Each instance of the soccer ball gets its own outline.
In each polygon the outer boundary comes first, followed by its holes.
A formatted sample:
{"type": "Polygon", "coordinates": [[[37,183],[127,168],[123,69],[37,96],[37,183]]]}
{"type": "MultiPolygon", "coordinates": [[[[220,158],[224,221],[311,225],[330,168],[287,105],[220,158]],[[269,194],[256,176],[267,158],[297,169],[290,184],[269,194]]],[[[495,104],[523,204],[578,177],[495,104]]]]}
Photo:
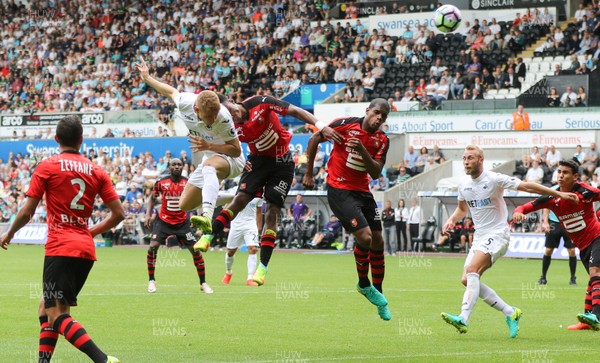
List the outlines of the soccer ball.
{"type": "Polygon", "coordinates": [[[452,32],[458,28],[461,22],[461,14],[459,9],[452,5],[445,4],[436,9],[434,15],[434,21],[436,28],[442,32],[452,32]]]}

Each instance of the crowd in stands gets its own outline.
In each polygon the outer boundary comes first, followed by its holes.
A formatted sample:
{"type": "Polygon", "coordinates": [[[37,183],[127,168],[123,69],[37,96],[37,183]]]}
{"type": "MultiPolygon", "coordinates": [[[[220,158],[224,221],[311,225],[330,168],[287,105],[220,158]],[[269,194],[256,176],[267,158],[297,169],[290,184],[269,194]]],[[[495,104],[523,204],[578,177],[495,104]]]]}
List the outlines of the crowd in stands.
{"type": "MultiPolygon", "coordinates": [[[[346,101],[361,101],[376,96],[400,100],[417,99],[426,107],[433,107],[445,99],[465,99],[482,98],[487,88],[518,87],[524,67],[520,61],[496,62],[495,51],[510,56],[523,48],[533,28],[541,36],[551,23],[547,10],[528,12],[501,26],[494,18],[468,24],[456,44],[449,38],[441,38],[422,26],[408,27],[401,37],[393,37],[367,29],[358,18],[355,25],[328,18],[328,11],[336,2],[315,0],[300,3],[289,0],[263,1],[162,2],[109,0],[100,3],[78,0],[58,3],[53,7],[44,2],[28,8],[16,1],[3,2],[0,6],[0,31],[2,46],[0,53],[0,112],[24,112],[128,110],[158,108],[163,119],[172,112],[172,106],[147,87],[136,75],[134,64],[144,57],[157,77],[183,91],[195,92],[205,88],[219,91],[238,101],[252,94],[272,94],[280,97],[306,83],[348,82],[346,101]],[[423,77],[414,74],[390,89],[378,88],[393,64],[426,66],[423,77]],[[450,45],[458,45],[461,52],[455,54],[445,53],[450,45]],[[310,27],[310,21],[318,21],[316,26],[310,27]]],[[[592,55],[598,54],[597,19],[589,7],[588,20],[582,20],[582,37],[589,40],[580,50],[592,55]]],[[[403,13],[402,6],[392,12],[403,13]]]]}
{"type": "Polygon", "coordinates": [[[587,106],[588,99],[586,90],[583,86],[578,87],[577,92],[575,92],[572,86],[567,86],[564,93],[560,95],[555,87],[551,87],[548,95],[547,96],[547,101],[546,103],[548,107],[583,107],[587,106]]]}
{"type": "Polygon", "coordinates": [[[530,153],[522,155],[521,160],[517,161],[517,166],[514,175],[524,180],[539,183],[548,186],[553,186],[557,185],[557,172],[558,162],[563,159],[576,159],[580,165],[580,180],[584,183],[588,184],[596,188],[600,186],[600,165],[599,158],[600,154],[596,148],[596,144],[593,142],[588,150],[584,150],[581,145],[577,145],[576,152],[572,155],[565,155],[553,145],[545,146],[541,150],[535,145],[530,153]]]}

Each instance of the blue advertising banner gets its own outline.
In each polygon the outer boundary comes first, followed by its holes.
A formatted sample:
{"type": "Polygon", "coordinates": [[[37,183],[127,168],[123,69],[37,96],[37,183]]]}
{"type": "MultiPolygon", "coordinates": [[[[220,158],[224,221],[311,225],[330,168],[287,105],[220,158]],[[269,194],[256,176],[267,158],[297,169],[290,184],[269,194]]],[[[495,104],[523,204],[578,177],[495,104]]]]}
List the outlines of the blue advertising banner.
{"type": "MultiPolygon", "coordinates": [[[[178,156],[181,150],[189,150],[189,144],[186,137],[167,137],[163,138],[115,138],[85,139],[80,151],[94,149],[97,155],[100,149],[107,153],[109,157],[113,157],[118,150],[122,157],[126,151],[132,156],[148,151],[150,151],[156,159],[163,156],[167,150],[171,150],[174,156],[178,156]]],[[[46,154],[50,156],[59,152],[58,145],[55,140],[20,140],[18,141],[6,141],[0,142],[0,158],[7,159],[9,152],[25,154],[31,154],[35,150],[39,156],[46,154]]]]}
{"type": "MultiPolygon", "coordinates": [[[[189,144],[186,137],[171,137],[167,138],[116,138],[84,139],[81,151],[85,150],[94,149],[97,155],[100,150],[105,151],[109,157],[113,157],[118,150],[121,156],[125,155],[125,151],[129,152],[129,155],[135,156],[148,151],[157,159],[165,155],[166,150],[172,151],[173,155],[177,156],[181,150],[188,150],[188,155],[192,153],[189,149],[189,144]]],[[[59,152],[57,143],[53,140],[21,140],[17,141],[4,141],[0,142],[0,158],[6,160],[9,152],[25,154],[31,154],[34,150],[39,155],[53,155],[59,152]]],[[[298,149],[301,155],[305,150],[312,134],[298,134],[293,136],[290,145],[290,150],[298,149]]],[[[333,146],[330,142],[321,144],[324,152],[328,157],[333,146]]],[[[246,156],[249,152],[247,145],[243,143],[243,146],[246,156]]]]}
{"type": "Polygon", "coordinates": [[[297,106],[307,110],[314,110],[314,105],[323,102],[328,97],[340,89],[345,87],[345,83],[335,83],[333,84],[307,85],[303,85],[283,98],[283,100],[297,106]]]}
{"type": "MultiPolygon", "coordinates": [[[[509,247],[505,257],[531,258],[535,258],[539,259],[542,258],[545,247],[545,235],[540,233],[511,233],[509,247]]],[[[561,238],[561,242],[559,248],[555,249],[551,259],[568,259],[568,252],[566,248],[564,248],[564,242],[561,238]]],[[[579,250],[576,248],[576,254],[579,255],[579,250]]]]}

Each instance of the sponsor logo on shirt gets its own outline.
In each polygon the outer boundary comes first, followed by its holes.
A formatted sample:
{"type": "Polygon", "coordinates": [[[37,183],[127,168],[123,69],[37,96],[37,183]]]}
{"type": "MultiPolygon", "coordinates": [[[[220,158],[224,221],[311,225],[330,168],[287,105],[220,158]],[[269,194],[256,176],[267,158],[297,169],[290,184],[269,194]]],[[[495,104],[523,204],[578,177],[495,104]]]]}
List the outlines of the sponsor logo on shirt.
{"type": "Polygon", "coordinates": [[[467,203],[470,207],[475,208],[485,207],[491,204],[492,204],[492,202],[490,198],[484,198],[486,199],[478,200],[473,200],[467,201],[467,203]]]}

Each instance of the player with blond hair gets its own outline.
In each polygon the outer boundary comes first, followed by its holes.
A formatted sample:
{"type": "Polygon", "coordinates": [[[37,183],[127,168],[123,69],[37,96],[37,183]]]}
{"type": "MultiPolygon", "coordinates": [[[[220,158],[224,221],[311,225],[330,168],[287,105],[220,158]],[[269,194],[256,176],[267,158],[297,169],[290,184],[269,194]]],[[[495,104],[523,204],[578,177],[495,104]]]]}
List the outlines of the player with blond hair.
{"type": "Polygon", "coordinates": [[[180,208],[185,211],[190,211],[202,206],[202,215],[196,219],[197,225],[205,234],[212,233],[212,218],[217,201],[220,180],[237,177],[242,171],[246,163],[230,112],[220,104],[217,94],[211,91],[203,91],[198,94],[179,91],[171,86],[152,77],[149,73],[149,69],[142,57],[140,63],[136,63],[136,67],[145,83],[154,89],[160,94],[171,99],[176,105],[176,118],[184,122],[190,133],[189,138],[195,141],[194,151],[202,155],[202,162],[190,176],[180,200],[180,208]]]}

